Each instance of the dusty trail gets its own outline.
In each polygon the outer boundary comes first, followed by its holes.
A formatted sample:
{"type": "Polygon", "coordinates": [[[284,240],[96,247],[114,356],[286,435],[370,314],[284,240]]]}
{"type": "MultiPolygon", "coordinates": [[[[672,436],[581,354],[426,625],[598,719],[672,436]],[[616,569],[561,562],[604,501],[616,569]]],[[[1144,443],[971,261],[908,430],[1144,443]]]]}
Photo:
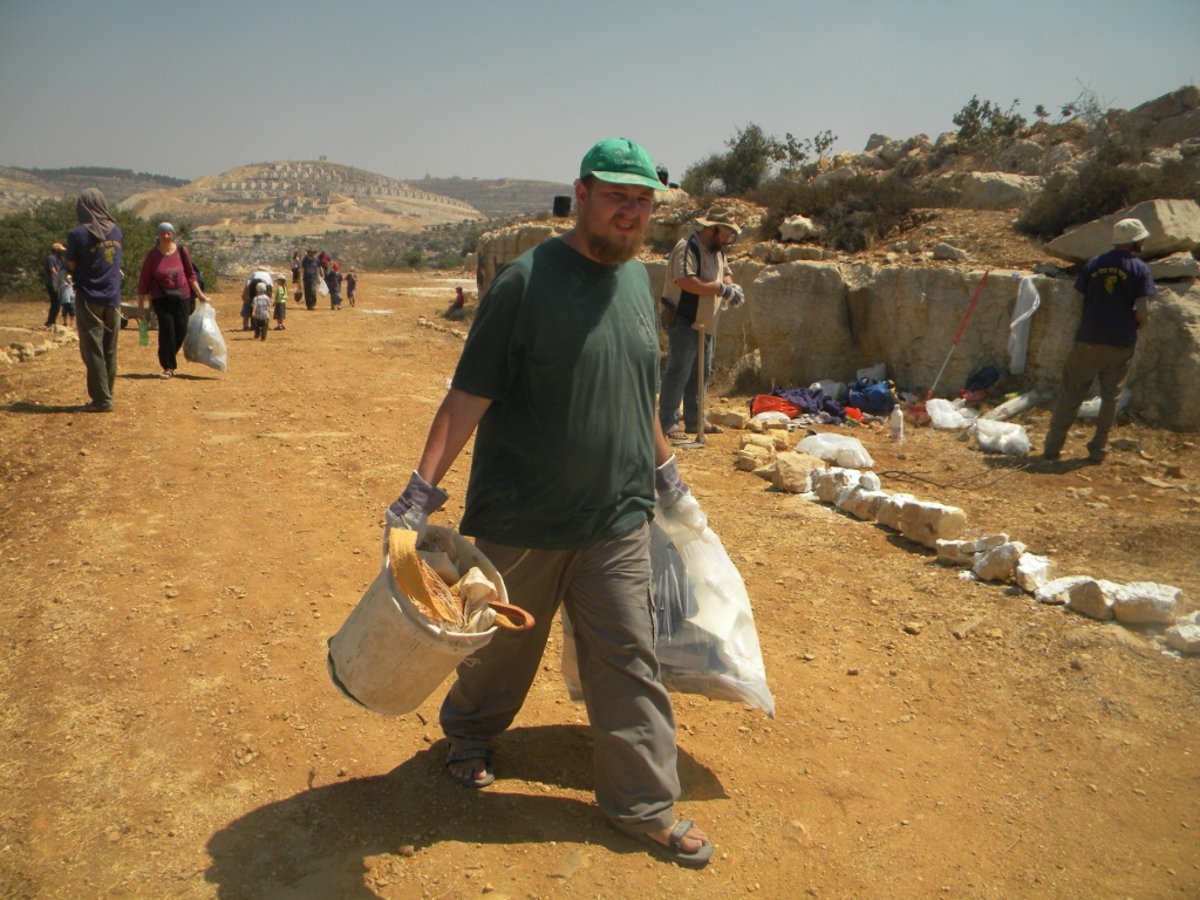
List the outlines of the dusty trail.
{"type": "MultiPolygon", "coordinates": [[[[731,467],[738,435],[726,432],[683,458],[684,473],[747,581],[779,714],[774,722],[743,706],[677,695],[685,813],[699,820],[719,844],[713,865],[697,874],[656,862],[603,823],[594,803],[584,712],[565,699],[556,638],[518,725],[498,743],[496,785],[470,793],[443,776],[436,694],[415,714],[391,720],[362,711],[337,694],[325,677],[324,646],[375,574],[382,510],[407,477],[462,343],[453,333],[418,326],[448,305],[455,280],[429,275],[366,275],[356,309],[291,311],[287,328],[260,344],[231,332],[228,375],[186,364],[177,380],[161,382],[152,350],[123,335],[116,412],[106,416],[64,411],[82,400],[83,369],[73,344],[0,372],[0,554],[2,577],[0,891],[3,896],[387,897],[722,896],[1193,896],[1199,893],[1200,660],[1167,657],[1143,637],[960,578],[887,532],[782,493],[731,467]]],[[[882,430],[862,433],[888,488],[963,505],[974,530],[1005,530],[1074,571],[1121,580],[1170,581],[1200,599],[1200,454],[1193,436],[1126,427],[1140,450],[1114,453],[1105,467],[1040,473],[995,461],[944,435],[913,429],[900,453],[882,430]],[[1189,489],[1153,487],[1167,464],[1181,465],[1189,489]]],[[[40,305],[0,305],[0,337],[18,341],[43,313],[40,305]]],[[[446,479],[452,498],[439,521],[457,523],[468,469],[463,459],[446,479]]],[[[226,327],[237,312],[229,292],[216,298],[226,327]]]]}

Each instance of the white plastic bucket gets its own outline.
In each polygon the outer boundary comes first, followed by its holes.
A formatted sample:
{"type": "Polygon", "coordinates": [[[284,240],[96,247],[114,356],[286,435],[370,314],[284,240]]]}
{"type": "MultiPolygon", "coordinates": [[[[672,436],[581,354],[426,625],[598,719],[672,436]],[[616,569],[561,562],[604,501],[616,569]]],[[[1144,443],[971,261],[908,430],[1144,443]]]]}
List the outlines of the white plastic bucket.
{"type": "MultiPolygon", "coordinates": [[[[496,626],[484,632],[468,634],[448,631],[423,616],[397,585],[385,557],[381,570],[337,633],[329,639],[327,663],[331,680],[346,696],[373,711],[391,716],[410,712],[423,703],[464,658],[487,644],[495,634],[496,626]]],[[[432,526],[428,529],[453,547],[451,558],[462,572],[475,565],[496,585],[499,600],[508,603],[506,588],[496,567],[468,541],[449,529],[432,526]]]]}

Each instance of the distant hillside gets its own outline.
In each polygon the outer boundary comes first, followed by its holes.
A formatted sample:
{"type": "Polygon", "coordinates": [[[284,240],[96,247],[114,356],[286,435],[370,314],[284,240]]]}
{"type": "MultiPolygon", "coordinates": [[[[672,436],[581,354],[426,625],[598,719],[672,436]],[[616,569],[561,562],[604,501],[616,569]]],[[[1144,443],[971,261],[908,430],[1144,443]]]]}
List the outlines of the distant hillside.
{"type": "Polygon", "coordinates": [[[572,184],[530,180],[506,179],[452,178],[430,178],[407,181],[413,187],[433,193],[451,197],[464,201],[490,218],[504,218],[510,216],[552,211],[554,197],[560,195],[572,195],[572,184]]]}
{"type": "Polygon", "coordinates": [[[81,166],[55,169],[13,168],[8,171],[25,173],[50,189],[55,196],[74,196],[87,187],[98,187],[111,204],[117,204],[129,197],[140,192],[163,188],[177,187],[187,183],[184,179],[117,168],[81,166]]]}

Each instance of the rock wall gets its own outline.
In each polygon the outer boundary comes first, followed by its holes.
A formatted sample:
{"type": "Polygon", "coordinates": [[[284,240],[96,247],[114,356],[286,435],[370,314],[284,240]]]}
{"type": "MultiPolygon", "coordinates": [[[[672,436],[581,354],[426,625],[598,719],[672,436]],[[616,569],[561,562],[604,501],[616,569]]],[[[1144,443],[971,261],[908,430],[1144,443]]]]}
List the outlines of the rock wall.
{"type": "MultiPolygon", "coordinates": [[[[950,348],[983,273],[939,267],[883,266],[817,261],[792,261],[774,264],[746,258],[733,263],[734,279],[746,289],[747,303],[722,314],[716,337],[715,360],[718,367],[731,368],[748,353],[759,352],[762,382],[780,387],[805,386],[822,379],[852,382],[856,371],[882,362],[899,388],[924,393],[950,354],[937,389],[938,396],[955,397],[970,374],[989,364],[1008,371],[1010,325],[1022,273],[992,271],[953,355],[950,348]]],[[[1140,336],[1130,383],[1131,409],[1142,418],[1177,430],[1200,430],[1200,281],[1191,278],[1158,284],[1160,294],[1151,305],[1151,321],[1140,336]]],[[[1074,291],[1072,278],[1033,276],[1041,304],[1031,320],[1025,370],[1016,380],[1024,388],[1055,392],[1079,320],[1082,298],[1074,291]]],[[[477,275],[481,296],[501,265],[568,226],[513,226],[480,238],[477,275]]],[[[646,262],[655,296],[660,295],[666,272],[665,259],[646,262]]]]}

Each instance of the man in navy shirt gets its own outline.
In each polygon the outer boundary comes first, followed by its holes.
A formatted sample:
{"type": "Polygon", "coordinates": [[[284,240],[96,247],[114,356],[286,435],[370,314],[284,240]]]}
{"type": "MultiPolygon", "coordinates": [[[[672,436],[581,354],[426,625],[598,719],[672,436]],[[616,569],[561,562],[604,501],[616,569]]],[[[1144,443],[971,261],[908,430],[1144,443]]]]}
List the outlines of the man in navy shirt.
{"type": "Polygon", "coordinates": [[[104,195],[97,188],[87,188],[78,196],[76,209],[79,225],[67,234],[66,265],[73,275],[77,300],[77,318],[80,348],[87,374],[87,388],[90,400],[83,410],[94,412],[110,412],[113,407],[113,393],[117,368],[117,345],[120,328],[120,306],[122,250],[122,232],[109,212],[104,195]]]}
{"type": "Polygon", "coordinates": [[[1060,456],[1068,430],[1094,379],[1099,379],[1101,406],[1094,434],[1087,446],[1089,461],[1096,463],[1104,461],[1109,433],[1116,419],[1118,397],[1131,369],[1138,331],[1148,320],[1148,299],[1157,292],[1148,265],[1134,254],[1140,253],[1149,232],[1140,220],[1127,217],[1113,226],[1113,249],[1097,256],[1084,265],[1074,287],[1084,296],[1082,318],[1063,370],[1062,384],[1045,441],[1043,458],[1056,461],[1060,456]]]}

